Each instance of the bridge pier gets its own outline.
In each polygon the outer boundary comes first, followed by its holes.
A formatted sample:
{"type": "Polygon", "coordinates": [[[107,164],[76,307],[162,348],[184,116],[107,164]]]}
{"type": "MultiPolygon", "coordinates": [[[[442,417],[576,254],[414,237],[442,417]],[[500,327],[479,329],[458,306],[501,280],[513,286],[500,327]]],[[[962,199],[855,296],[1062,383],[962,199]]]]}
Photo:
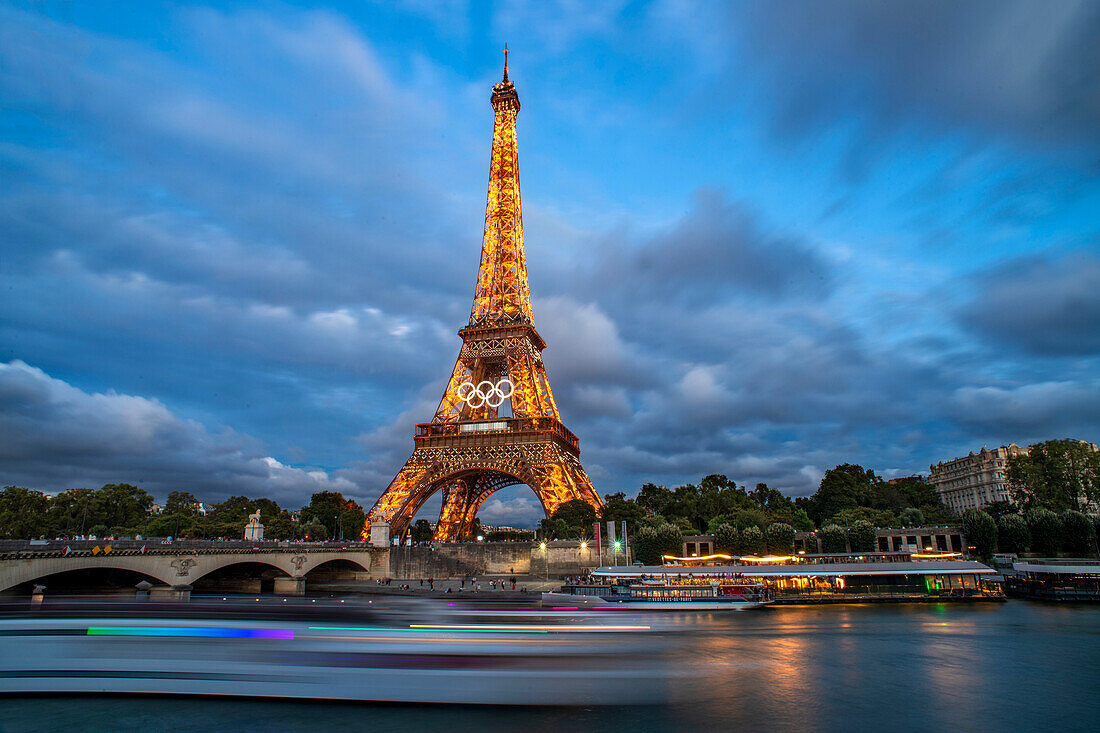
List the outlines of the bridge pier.
{"type": "Polygon", "coordinates": [[[154,586],[148,590],[150,601],[189,601],[192,588],[190,585],[178,585],[174,586],[154,586]]]}
{"type": "Polygon", "coordinates": [[[299,596],[303,596],[305,593],[306,581],[305,577],[276,577],[274,580],[274,595],[299,596]]]}

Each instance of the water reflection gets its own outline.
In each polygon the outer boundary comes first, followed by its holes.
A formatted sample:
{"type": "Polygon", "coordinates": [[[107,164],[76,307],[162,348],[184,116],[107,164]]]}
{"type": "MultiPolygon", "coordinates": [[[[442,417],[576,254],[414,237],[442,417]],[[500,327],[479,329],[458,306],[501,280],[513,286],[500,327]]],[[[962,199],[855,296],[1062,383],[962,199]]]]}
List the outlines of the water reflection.
{"type": "MultiPolygon", "coordinates": [[[[84,628],[78,637],[38,637],[37,655],[16,654],[20,637],[0,634],[0,665],[58,669],[64,665],[127,671],[156,669],[167,660],[184,666],[193,681],[199,673],[267,674],[287,696],[309,687],[337,697],[372,683],[383,699],[579,704],[586,707],[540,708],[519,713],[515,707],[348,707],[262,702],[202,703],[174,727],[171,715],[157,719],[163,730],[240,730],[239,715],[279,718],[278,730],[310,730],[319,719],[352,730],[447,728],[448,732],[502,727],[526,730],[718,729],[819,730],[946,728],[969,730],[1031,729],[1090,730],[1099,712],[1095,690],[1100,689],[1100,608],[1067,609],[1018,602],[994,605],[918,605],[786,607],[726,614],[581,613],[570,609],[462,605],[384,604],[382,608],[354,608],[321,621],[306,613],[288,625],[280,614],[250,613],[237,624],[223,607],[209,618],[196,618],[193,604],[185,619],[98,621],[95,627],[115,630],[93,636],[70,615],[54,614],[51,629],[84,628]],[[131,629],[150,626],[203,629],[188,636],[144,636],[131,629]],[[294,639],[272,634],[226,636],[209,629],[294,630],[294,639]]],[[[49,703],[54,715],[86,716],[79,730],[144,730],[119,724],[142,702],[62,701],[49,703]]],[[[6,698],[0,730],[35,730],[34,703],[6,698]]],[[[28,628],[29,620],[8,616],[5,629],[28,628]]]]}

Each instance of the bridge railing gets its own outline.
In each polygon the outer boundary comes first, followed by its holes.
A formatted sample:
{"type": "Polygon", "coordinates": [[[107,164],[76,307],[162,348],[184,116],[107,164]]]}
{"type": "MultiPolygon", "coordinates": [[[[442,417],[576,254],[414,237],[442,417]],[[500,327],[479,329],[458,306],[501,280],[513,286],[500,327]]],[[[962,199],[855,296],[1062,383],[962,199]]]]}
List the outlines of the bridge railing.
{"type": "Polygon", "coordinates": [[[145,539],[114,539],[104,538],[93,540],[50,540],[46,541],[0,540],[0,559],[14,559],[32,557],[76,556],[81,557],[101,554],[107,546],[110,554],[125,555],[148,554],[157,555],[200,554],[248,554],[258,552],[341,552],[368,551],[372,546],[366,541],[332,541],[318,542],[274,540],[255,541],[239,540],[210,540],[149,538],[145,539]]]}

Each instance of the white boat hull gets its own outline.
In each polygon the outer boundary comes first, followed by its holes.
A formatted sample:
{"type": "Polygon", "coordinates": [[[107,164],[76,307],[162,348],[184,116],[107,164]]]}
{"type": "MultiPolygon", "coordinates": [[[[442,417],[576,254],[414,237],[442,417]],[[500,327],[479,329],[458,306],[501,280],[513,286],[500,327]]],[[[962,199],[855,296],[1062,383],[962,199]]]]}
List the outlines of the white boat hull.
{"type": "Polygon", "coordinates": [[[754,609],[767,605],[767,601],[753,601],[738,599],[696,599],[672,601],[640,600],[626,600],[608,599],[597,596],[576,595],[557,592],[543,592],[542,597],[543,603],[553,606],[571,606],[589,608],[596,607],[614,609],[620,608],[624,609],[686,612],[691,611],[730,611],[754,609]]]}

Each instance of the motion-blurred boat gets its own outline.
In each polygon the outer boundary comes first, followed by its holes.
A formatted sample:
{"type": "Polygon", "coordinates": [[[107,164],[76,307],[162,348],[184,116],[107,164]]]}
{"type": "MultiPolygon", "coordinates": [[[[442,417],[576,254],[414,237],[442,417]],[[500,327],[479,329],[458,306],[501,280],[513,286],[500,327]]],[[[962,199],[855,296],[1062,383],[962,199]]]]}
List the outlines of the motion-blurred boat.
{"type": "Polygon", "coordinates": [[[452,612],[453,603],[379,610],[379,602],[342,605],[231,599],[224,603],[50,603],[0,607],[0,693],[117,693],[226,695],[375,701],[531,705],[635,704],[669,702],[674,672],[664,655],[666,641],[643,624],[627,623],[617,613],[576,617],[507,616],[484,620],[452,612]]]}
{"type": "Polygon", "coordinates": [[[609,584],[586,583],[563,585],[560,591],[542,593],[543,603],[551,606],[569,604],[579,607],[622,608],[642,610],[679,611],[726,611],[759,608],[774,601],[764,584],[740,583],[707,583],[673,584],[652,580],[631,584],[609,584]]]}

